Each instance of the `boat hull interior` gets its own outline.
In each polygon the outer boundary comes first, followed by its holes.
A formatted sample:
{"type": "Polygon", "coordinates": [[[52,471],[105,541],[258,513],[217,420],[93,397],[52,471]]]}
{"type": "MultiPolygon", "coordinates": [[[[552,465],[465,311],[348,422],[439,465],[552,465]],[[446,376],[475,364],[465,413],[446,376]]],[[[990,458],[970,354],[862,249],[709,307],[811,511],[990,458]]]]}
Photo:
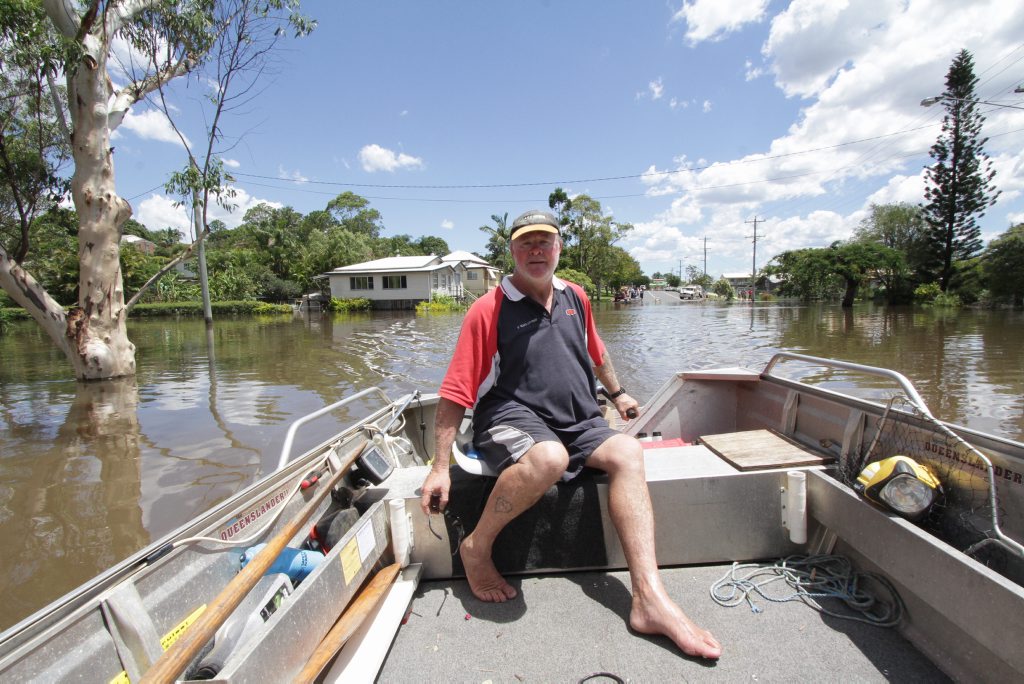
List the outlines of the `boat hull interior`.
{"type": "MultiPolygon", "coordinates": [[[[399,405],[404,411],[389,437],[403,446],[391,450],[398,467],[378,485],[349,480],[358,516],[307,578],[287,590],[230,654],[213,681],[275,681],[293,678],[375,571],[397,561],[404,567],[388,596],[320,677],[350,681],[578,679],[603,670],[631,680],[702,677],[707,664],[680,657],[667,640],[636,635],[628,629],[629,583],[625,559],[609,515],[606,479],[595,471],[556,488],[502,533],[494,561],[520,591],[516,600],[499,606],[480,603],[468,591],[457,550],[461,537],[472,530],[495,480],[454,470],[450,514],[425,517],[419,507],[421,485],[427,472],[437,395],[418,395],[377,409],[345,432],[320,445],[215,509],[0,635],[0,677],[8,681],[138,681],[238,573],[243,546],[226,546],[260,528],[276,509],[282,513],[252,544],[274,535],[313,498],[315,488],[289,495],[314,464],[338,461],[360,448],[367,426],[384,424],[399,405]],[[180,543],[194,536],[214,537],[226,543],[180,543]]],[[[639,419],[618,426],[629,434],[659,435],[658,441],[643,440],[647,477],[655,514],[659,563],[672,594],[696,621],[710,627],[725,647],[719,675],[771,678],[931,681],[944,678],[994,681],[1020,680],[1024,667],[1018,636],[1024,632],[1024,595],[1013,553],[990,549],[973,557],[917,525],[868,503],[848,485],[848,472],[871,450],[885,449],[897,410],[761,372],[729,369],[677,374],[645,406],[639,419]],[[725,608],[709,599],[711,585],[737,563],[769,564],[788,557],[826,554],[847,556],[858,570],[881,574],[897,590],[905,610],[895,630],[825,616],[800,603],[725,608]],[[753,435],[752,461],[734,451],[737,435],[753,435]]],[[[899,447],[916,447],[915,458],[964,465],[971,457],[941,442],[929,419],[901,413],[899,447]]],[[[1002,473],[1024,473],[1024,445],[948,426],[984,453],[1002,473]]],[[[1005,534],[1019,540],[1024,524],[1012,478],[1003,478],[998,488],[1005,534]]],[[[983,489],[973,465],[954,484],[968,493],[983,489]]],[[[187,682],[209,651],[209,644],[178,677],[187,682]]],[[[313,512],[312,522],[329,512],[330,496],[313,512]]],[[[307,540],[308,524],[289,543],[296,548],[307,540]]]]}

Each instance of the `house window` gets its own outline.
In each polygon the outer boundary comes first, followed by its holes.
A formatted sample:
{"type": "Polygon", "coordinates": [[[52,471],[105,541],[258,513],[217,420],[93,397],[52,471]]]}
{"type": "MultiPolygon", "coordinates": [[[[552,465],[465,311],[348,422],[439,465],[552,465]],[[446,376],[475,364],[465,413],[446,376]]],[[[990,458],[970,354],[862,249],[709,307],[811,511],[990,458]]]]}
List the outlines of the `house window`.
{"type": "Polygon", "coordinates": [[[480,277],[479,276],[478,272],[474,271],[468,271],[466,275],[466,279],[469,280],[476,280],[480,277]]]}
{"type": "Polygon", "coordinates": [[[373,276],[354,276],[350,278],[350,290],[373,290],[373,276]]]}
{"type": "Polygon", "coordinates": [[[395,275],[393,276],[383,276],[383,289],[407,289],[407,281],[405,275],[395,275]]]}

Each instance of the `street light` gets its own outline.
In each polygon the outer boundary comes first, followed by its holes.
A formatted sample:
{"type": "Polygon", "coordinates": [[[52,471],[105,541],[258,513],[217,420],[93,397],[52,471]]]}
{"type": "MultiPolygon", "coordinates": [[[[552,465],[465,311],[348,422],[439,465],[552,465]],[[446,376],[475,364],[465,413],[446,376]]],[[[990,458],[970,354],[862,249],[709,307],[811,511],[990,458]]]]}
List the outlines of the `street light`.
{"type": "MultiPolygon", "coordinates": [[[[987,101],[956,98],[946,95],[941,95],[923,99],[919,104],[923,107],[929,107],[943,100],[950,100],[960,102],[967,102],[977,104],[985,104],[1000,107],[1024,110],[1024,107],[1019,106],[987,101]]],[[[1024,92],[1024,87],[1019,87],[1013,92],[1024,92]]]]}

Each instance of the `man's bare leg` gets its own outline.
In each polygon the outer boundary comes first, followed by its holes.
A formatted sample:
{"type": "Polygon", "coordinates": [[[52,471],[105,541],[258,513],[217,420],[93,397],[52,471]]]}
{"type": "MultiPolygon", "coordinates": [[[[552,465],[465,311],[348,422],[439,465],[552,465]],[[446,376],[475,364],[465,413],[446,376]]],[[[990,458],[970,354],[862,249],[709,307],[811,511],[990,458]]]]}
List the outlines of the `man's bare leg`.
{"type": "Polygon", "coordinates": [[[541,442],[534,445],[518,462],[507,468],[500,474],[474,531],[461,544],[460,553],[471,591],[480,600],[490,602],[503,602],[516,597],[516,591],[498,572],[492,561],[493,543],[500,531],[512,520],[533,505],[563,474],[568,464],[568,454],[563,446],[556,442],[541,442]]]}
{"type": "Polygon", "coordinates": [[[587,465],[606,471],[609,477],[609,501],[610,513],[624,550],[629,570],[633,593],[630,626],[637,631],[646,634],[661,634],[670,638],[685,654],[717,660],[721,653],[721,646],[710,633],[693,623],[669,596],[661,579],[656,560],[653,510],[644,472],[642,447],[634,438],[621,435],[609,439],[596,450],[587,461],[587,465]]]}

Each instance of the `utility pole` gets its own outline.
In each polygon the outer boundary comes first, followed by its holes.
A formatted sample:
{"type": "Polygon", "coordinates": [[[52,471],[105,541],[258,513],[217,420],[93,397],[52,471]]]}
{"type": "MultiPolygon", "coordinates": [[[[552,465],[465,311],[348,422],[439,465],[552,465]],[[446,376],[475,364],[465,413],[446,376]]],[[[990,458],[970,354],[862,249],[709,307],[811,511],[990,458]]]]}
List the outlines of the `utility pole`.
{"type": "Polygon", "coordinates": [[[754,227],[753,236],[747,236],[752,237],[753,247],[753,252],[751,282],[751,301],[754,301],[756,294],[756,248],[758,237],[757,230],[757,226],[760,221],[762,223],[766,220],[757,218],[756,216],[751,220],[746,221],[745,223],[752,223],[754,227]]]}
{"type": "Polygon", "coordinates": [[[706,277],[707,274],[707,239],[708,239],[705,235],[703,239],[704,244],[703,273],[706,277]]]}
{"type": "Polygon", "coordinates": [[[680,281],[680,283],[682,286],[683,282],[682,260],[682,259],[678,259],[678,266],[680,281]]]}

